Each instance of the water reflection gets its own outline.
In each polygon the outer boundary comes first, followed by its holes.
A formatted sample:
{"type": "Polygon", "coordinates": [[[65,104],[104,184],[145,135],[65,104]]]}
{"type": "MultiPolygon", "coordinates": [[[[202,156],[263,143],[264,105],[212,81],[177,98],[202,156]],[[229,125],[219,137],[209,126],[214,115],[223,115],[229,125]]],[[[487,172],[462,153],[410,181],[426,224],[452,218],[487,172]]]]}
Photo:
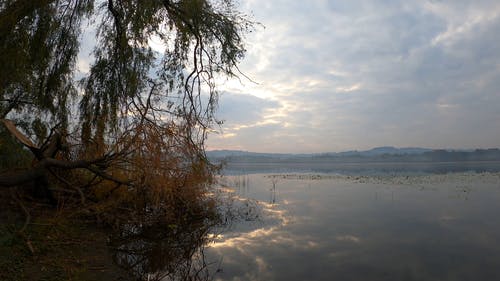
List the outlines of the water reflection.
{"type": "Polygon", "coordinates": [[[267,162],[266,163],[252,162],[247,163],[229,162],[225,168],[225,172],[229,175],[239,175],[247,173],[334,173],[346,175],[382,175],[380,174],[395,175],[405,174],[414,175],[438,174],[469,172],[481,173],[486,172],[500,172],[500,161],[492,161],[474,162],[469,162],[361,162],[357,163],[331,162],[281,162],[277,163],[267,162]]]}
{"type": "Polygon", "coordinates": [[[117,263],[133,272],[138,279],[147,280],[419,280],[500,280],[497,268],[500,263],[500,222],[495,218],[500,209],[500,173],[455,173],[446,174],[410,176],[406,175],[379,175],[375,176],[326,174],[260,174],[222,177],[220,191],[226,195],[226,201],[219,208],[222,220],[215,224],[213,220],[200,219],[174,225],[140,224],[127,227],[111,240],[110,244],[116,251],[115,258],[117,263]]]}
{"type": "Polygon", "coordinates": [[[497,269],[500,262],[500,222],[495,218],[500,209],[500,175],[496,173],[465,173],[455,174],[408,176],[351,176],[308,174],[250,175],[245,191],[245,196],[262,203],[262,215],[260,221],[243,222],[211,243],[205,252],[212,258],[222,258],[221,271],[215,275],[215,280],[500,280],[500,274],[497,269]],[[272,192],[277,189],[280,195],[273,201],[272,192]],[[279,180],[273,185],[273,178],[279,180]]]}
{"type": "Polygon", "coordinates": [[[114,252],[114,259],[116,264],[125,269],[133,275],[134,280],[212,280],[214,275],[221,271],[220,264],[224,258],[218,257],[207,258],[205,254],[207,244],[214,248],[244,246],[246,241],[254,237],[271,236],[275,226],[268,228],[258,228],[263,225],[286,225],[284,211],[273,209],[271,203],[260,204],[257,200],[251,198],[250,177],[244,175],[220,179],[220,187],[214,190],[210,196],[216,204],[206,210],[197,206],[185,205],[186,212],[175,215],[155,216],[154,209],[149,210],[152,215],[144,216],[145,220],[140,220],[121,227],[109,241],[109,246],[114,252]],[[239,231],[255,229],[246,236],[239,236],[240,232],[231,231],[233,224],[239,222],[247,222],[246,226],[238,227],[239,231]],[[265,214],[266,218],[260,219],[265,214]]]}
{"type": "Polygon", "coordinates": [[[139,280],[210,280],[210,275],[204,253],[204,248],[210,238],[207,234],[213,225],[202,220],[197,222],[191,222],[181,225],[163,225],[159,224],[147,225],[129,225],[117,235],[111,238],[110,245],[114,252],[114,257],[116,264],[126,269],[139,280]]]}
{"type": "Polygon", "coordinates": [[[271,204],[275,204],[277,199],[276,194],[277,194],[276,189],[276,184],[278,183],[278,179],[277,177],[273,177],[271,178],[272,188],[270,190],[270,198],[269,203],[271,204]]]}

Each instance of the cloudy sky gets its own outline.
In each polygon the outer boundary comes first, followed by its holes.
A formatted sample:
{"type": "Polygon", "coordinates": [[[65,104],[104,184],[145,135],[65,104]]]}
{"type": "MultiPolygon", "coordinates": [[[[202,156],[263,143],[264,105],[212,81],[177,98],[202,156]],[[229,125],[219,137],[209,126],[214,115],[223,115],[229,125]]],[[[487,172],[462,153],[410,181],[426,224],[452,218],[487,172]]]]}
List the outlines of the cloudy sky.
{"type": "Polygon", "coordinates": [[[390,145],[400,147],[416,146],[434,148],[483,148],[500,147],[500,0],[449,0],[312,0],[308,1],[262,0],[241,1],[241,9],[263,25],[247,36],[247,56],[241,66],[242,71],[259,84],[242,79],[242,83],[227,80],[220,88],[222,92],[218,116],[225,121],[219,133],[210,135],[207,149],[237,149],[261,152],[284,152],[301,153],[368,149],[377,146],[390,145]]]}

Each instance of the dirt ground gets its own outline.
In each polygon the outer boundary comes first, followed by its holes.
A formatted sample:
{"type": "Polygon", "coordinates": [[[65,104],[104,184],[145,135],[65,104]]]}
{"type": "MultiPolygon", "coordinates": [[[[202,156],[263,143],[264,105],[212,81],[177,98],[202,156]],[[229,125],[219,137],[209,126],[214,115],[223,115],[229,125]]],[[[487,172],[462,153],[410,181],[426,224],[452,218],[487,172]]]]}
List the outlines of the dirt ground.
{"type": "Polygon", "coordinates": [[[130,280],[134,279],[127,272],[114,264],[112,255],[107,243],[108,236],[106,229],[99,227],[80,218],[76,219],[61,210],[61,206],[47,206],[40,203],[24,204],[30,213],[30,221],[26,224],[26,213],[8,192],[1,192],[0,197],[0,280],[11,281],[31,280],[35,281],[64,280],[130,280]]]}

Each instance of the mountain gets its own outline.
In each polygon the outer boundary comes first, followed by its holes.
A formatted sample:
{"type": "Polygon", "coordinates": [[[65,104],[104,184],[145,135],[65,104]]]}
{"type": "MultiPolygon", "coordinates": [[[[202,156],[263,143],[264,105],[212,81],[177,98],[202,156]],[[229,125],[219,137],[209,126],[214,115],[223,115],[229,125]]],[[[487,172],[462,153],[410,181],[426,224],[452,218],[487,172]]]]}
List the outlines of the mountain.
{"type": "Polygon", "coordinates": [[[425,152],[432,151],[432,149],[422,148],[415,148],[411,147],[407,148],[397,148],[390,146],[385,146],[383,147],[377,147],[369,150],[363,151],[357,151],[333,152],[323,153],[301,154],[268,153],[262,153],[252,152],[237,150],[219,150],[207,151],[207,156],[212,159],[215,158],[240,157],[261,157],[284,158],[301,158],[306,157],[329,156],[376,156],[386,154],[396,155],[413,154],[420,154],[425,152]]]}
{"type": "Polygon", "coordinates": [[[215,150],[211,151],[207,151],[206,154],[208,158],[218,158],[239,157],[274,157],[278,158],[294,154],[290,154],[268,153],[264,153],[250,152],[238,150],[215,150]]]}
{"type": "Polygon", "coordinates": [[[221,150],[207,151],[207,157],[214,162],[224,161],[233,162],[259,162],[263,163],[278,162],[357,162],[442,162],[465,161],[500,161],[500,150],[496,148],[488,149],[465,150],[433,149],[413,147],[403,148],[397,148],[389,146],[383,146],[364,151],[354,151],[308,154],[259,153],[235,150],[221,150]]]}
{"type": "Polygon", "coordinates": [[[425,152],[432,151],[432,149],[422,148],[408,147],[410,148],[397,148],[389,146],[384,146],[386,147],[378,147],[371,149],[370,150],[361,152],[362,155],[366,155],[371,156],[387,154],[395,155],[412,154],[420,154],[425,152]]]}

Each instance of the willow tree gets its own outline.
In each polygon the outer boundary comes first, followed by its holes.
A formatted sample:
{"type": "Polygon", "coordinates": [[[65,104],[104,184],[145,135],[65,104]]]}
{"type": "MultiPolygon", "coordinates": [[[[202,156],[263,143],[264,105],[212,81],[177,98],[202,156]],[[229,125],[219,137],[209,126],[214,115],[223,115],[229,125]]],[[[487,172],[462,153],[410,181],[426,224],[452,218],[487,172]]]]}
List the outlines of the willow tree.
{"type": "Polygon", "coordinates": [[[209,178],[211,171],[204,158],[204,143],[208,132],[215,123],[214,112],[217,102],[216,79],[234,75],[238,71],[237,64],[244,55],[243,36],[252,25],[236,8],[232,0],[157,0],[151,1],[129,0],[39,0],[2,0],[0,4],[0,107],[1,165],[0,186],[15,187],[36,183],[36,188],[61,187],[79,194],[83,203],[88,196],[99,197],[92,188],[97,183],[109,186],[107,193],[121,188],[138,194],[155,193],[155,198],[171,189],[202,184],[209,178]],[[78,70],[80,48],[83,38],[82,34],[95,34],[95,43],[90,57],[89,72],[81,74],[78,70]],[[27,150],[34,160],[28,165],[14,156],[22,154],[25,160],[27,150]],[[153,50],[150,45],[152,39],[165,48],[160,52],[153,50]],[[23,144],[24,149],[7,150],[8,143],[23,144]]]}

